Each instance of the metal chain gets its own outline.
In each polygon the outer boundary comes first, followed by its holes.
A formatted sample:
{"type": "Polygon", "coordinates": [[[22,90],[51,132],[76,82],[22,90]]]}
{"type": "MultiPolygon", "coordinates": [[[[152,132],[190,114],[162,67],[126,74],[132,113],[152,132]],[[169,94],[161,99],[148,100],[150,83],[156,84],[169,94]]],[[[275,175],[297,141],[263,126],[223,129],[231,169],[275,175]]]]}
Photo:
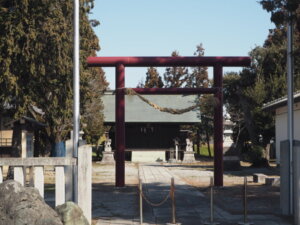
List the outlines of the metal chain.
{"type": "Polygon", "coordinates": [[[157,207],[162,205],[169,199],[171,192],[170,190],[169,192],[161,202],[157,203],[153,203],[147,198],[143,192],[142,193],[138,187],[139,192],[142,196],[145,201],[150,205],[154,207],[157,207]]]}

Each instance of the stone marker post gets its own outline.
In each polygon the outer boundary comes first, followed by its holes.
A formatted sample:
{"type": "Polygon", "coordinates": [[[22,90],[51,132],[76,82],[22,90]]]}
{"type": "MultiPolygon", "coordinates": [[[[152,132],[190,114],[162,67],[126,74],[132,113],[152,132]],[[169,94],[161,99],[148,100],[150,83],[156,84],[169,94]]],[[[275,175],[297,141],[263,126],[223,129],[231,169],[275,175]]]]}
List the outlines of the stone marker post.
{"type": "Polygon", "coordinates": [[[77,189],[78,203],[79,207],[81,208],[85,216],[91,225],[92,211],[92,147],[88,145],[84,145],[79,147],[78,152],[78,191],[77,189]]]}

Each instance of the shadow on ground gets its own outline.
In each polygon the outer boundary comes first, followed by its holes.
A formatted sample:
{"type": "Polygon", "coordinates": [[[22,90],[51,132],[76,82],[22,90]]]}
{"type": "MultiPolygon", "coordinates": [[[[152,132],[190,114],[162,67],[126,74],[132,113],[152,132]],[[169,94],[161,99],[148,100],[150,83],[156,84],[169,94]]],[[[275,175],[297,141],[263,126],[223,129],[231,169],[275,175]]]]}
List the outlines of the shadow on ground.
{"type": "MultiPolygon", "coordinates": [[[[93,184],[93,218],[101,221],[100,225],[110,221],[118,221],[122,224],[139,223],[139,205],[137,187],[132,185],[122,188],[117,188],[110,184],[93,184]]],[[[209,203],[209,188],[194,188],[188,185],[176,185],[176,217],[177,221],[184,225],[202,224],[206,221],[209,221],[210,210],[209,203]]],[[[215,216],[217,221],[221,222],[221,224],[237,224],[243,217],[243,194],[241,185],[233,187],[224,187],[215,189],[215,202],[217,207],[215,216]],[[226,215],[232,215],[227,218],[226,215]]],[[[279,200],[279,188],[258,185],[249,187],[248,206],[248,213],[256,216],[260,215],[264,216],[269,215],[280,217],[279,200]]],[[[163,224],[171,222],[172,214],[171,201],[169,200],[159,207],[152,207],[144,201],[143,208],[144,222],[150,224],[163,224]]],[[[157,203],[162,200],[169,190],[169,186],[164,183],[156,183],[144,185],[145,195],[153,202],[157,203]]]]}

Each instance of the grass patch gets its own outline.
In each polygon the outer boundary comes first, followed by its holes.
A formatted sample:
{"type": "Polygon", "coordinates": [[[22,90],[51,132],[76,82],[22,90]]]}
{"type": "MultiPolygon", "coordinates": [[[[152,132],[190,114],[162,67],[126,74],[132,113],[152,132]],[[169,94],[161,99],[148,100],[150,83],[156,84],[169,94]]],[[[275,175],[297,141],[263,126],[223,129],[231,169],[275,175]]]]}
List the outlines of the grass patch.
{"type": "MultiPolygon", "coordinates": [[[[201,145],[200,150],[200,155],[203,156],[209,157],[208,146],[206,145],[201,145]]],[[[213,158],[214,156],[214,152],[213,145],[210,145],[210,148],[211,152],[213,158]]],[[[194,145],[194,149],[195,153],[198,153],[199,155],[199,151],[197,151],[197,145],[194,145]]]]}

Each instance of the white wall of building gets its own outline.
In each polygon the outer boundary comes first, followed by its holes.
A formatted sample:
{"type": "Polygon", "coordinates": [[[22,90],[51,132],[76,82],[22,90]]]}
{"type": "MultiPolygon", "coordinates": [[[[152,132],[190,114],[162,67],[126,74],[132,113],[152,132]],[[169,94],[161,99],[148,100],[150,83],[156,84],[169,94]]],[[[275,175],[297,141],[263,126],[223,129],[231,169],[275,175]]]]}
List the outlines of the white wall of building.
{"type": "MultiPolygon", "coordinates": [[[[276,144],[276,161],[278,165],[280,162],[280,142],[284,140],[287,140],[288,136],[287,131],[287,123],[288,125],[287,116],[287,107],[285,106],[286,107],[281,107],[276,109],[275,126],[276,136],[275,134],[276,144]]],[[[294,139],[296,140],[300,140],[300,103],[296,103],[295,105],[294,103],[294,139]]]]}

